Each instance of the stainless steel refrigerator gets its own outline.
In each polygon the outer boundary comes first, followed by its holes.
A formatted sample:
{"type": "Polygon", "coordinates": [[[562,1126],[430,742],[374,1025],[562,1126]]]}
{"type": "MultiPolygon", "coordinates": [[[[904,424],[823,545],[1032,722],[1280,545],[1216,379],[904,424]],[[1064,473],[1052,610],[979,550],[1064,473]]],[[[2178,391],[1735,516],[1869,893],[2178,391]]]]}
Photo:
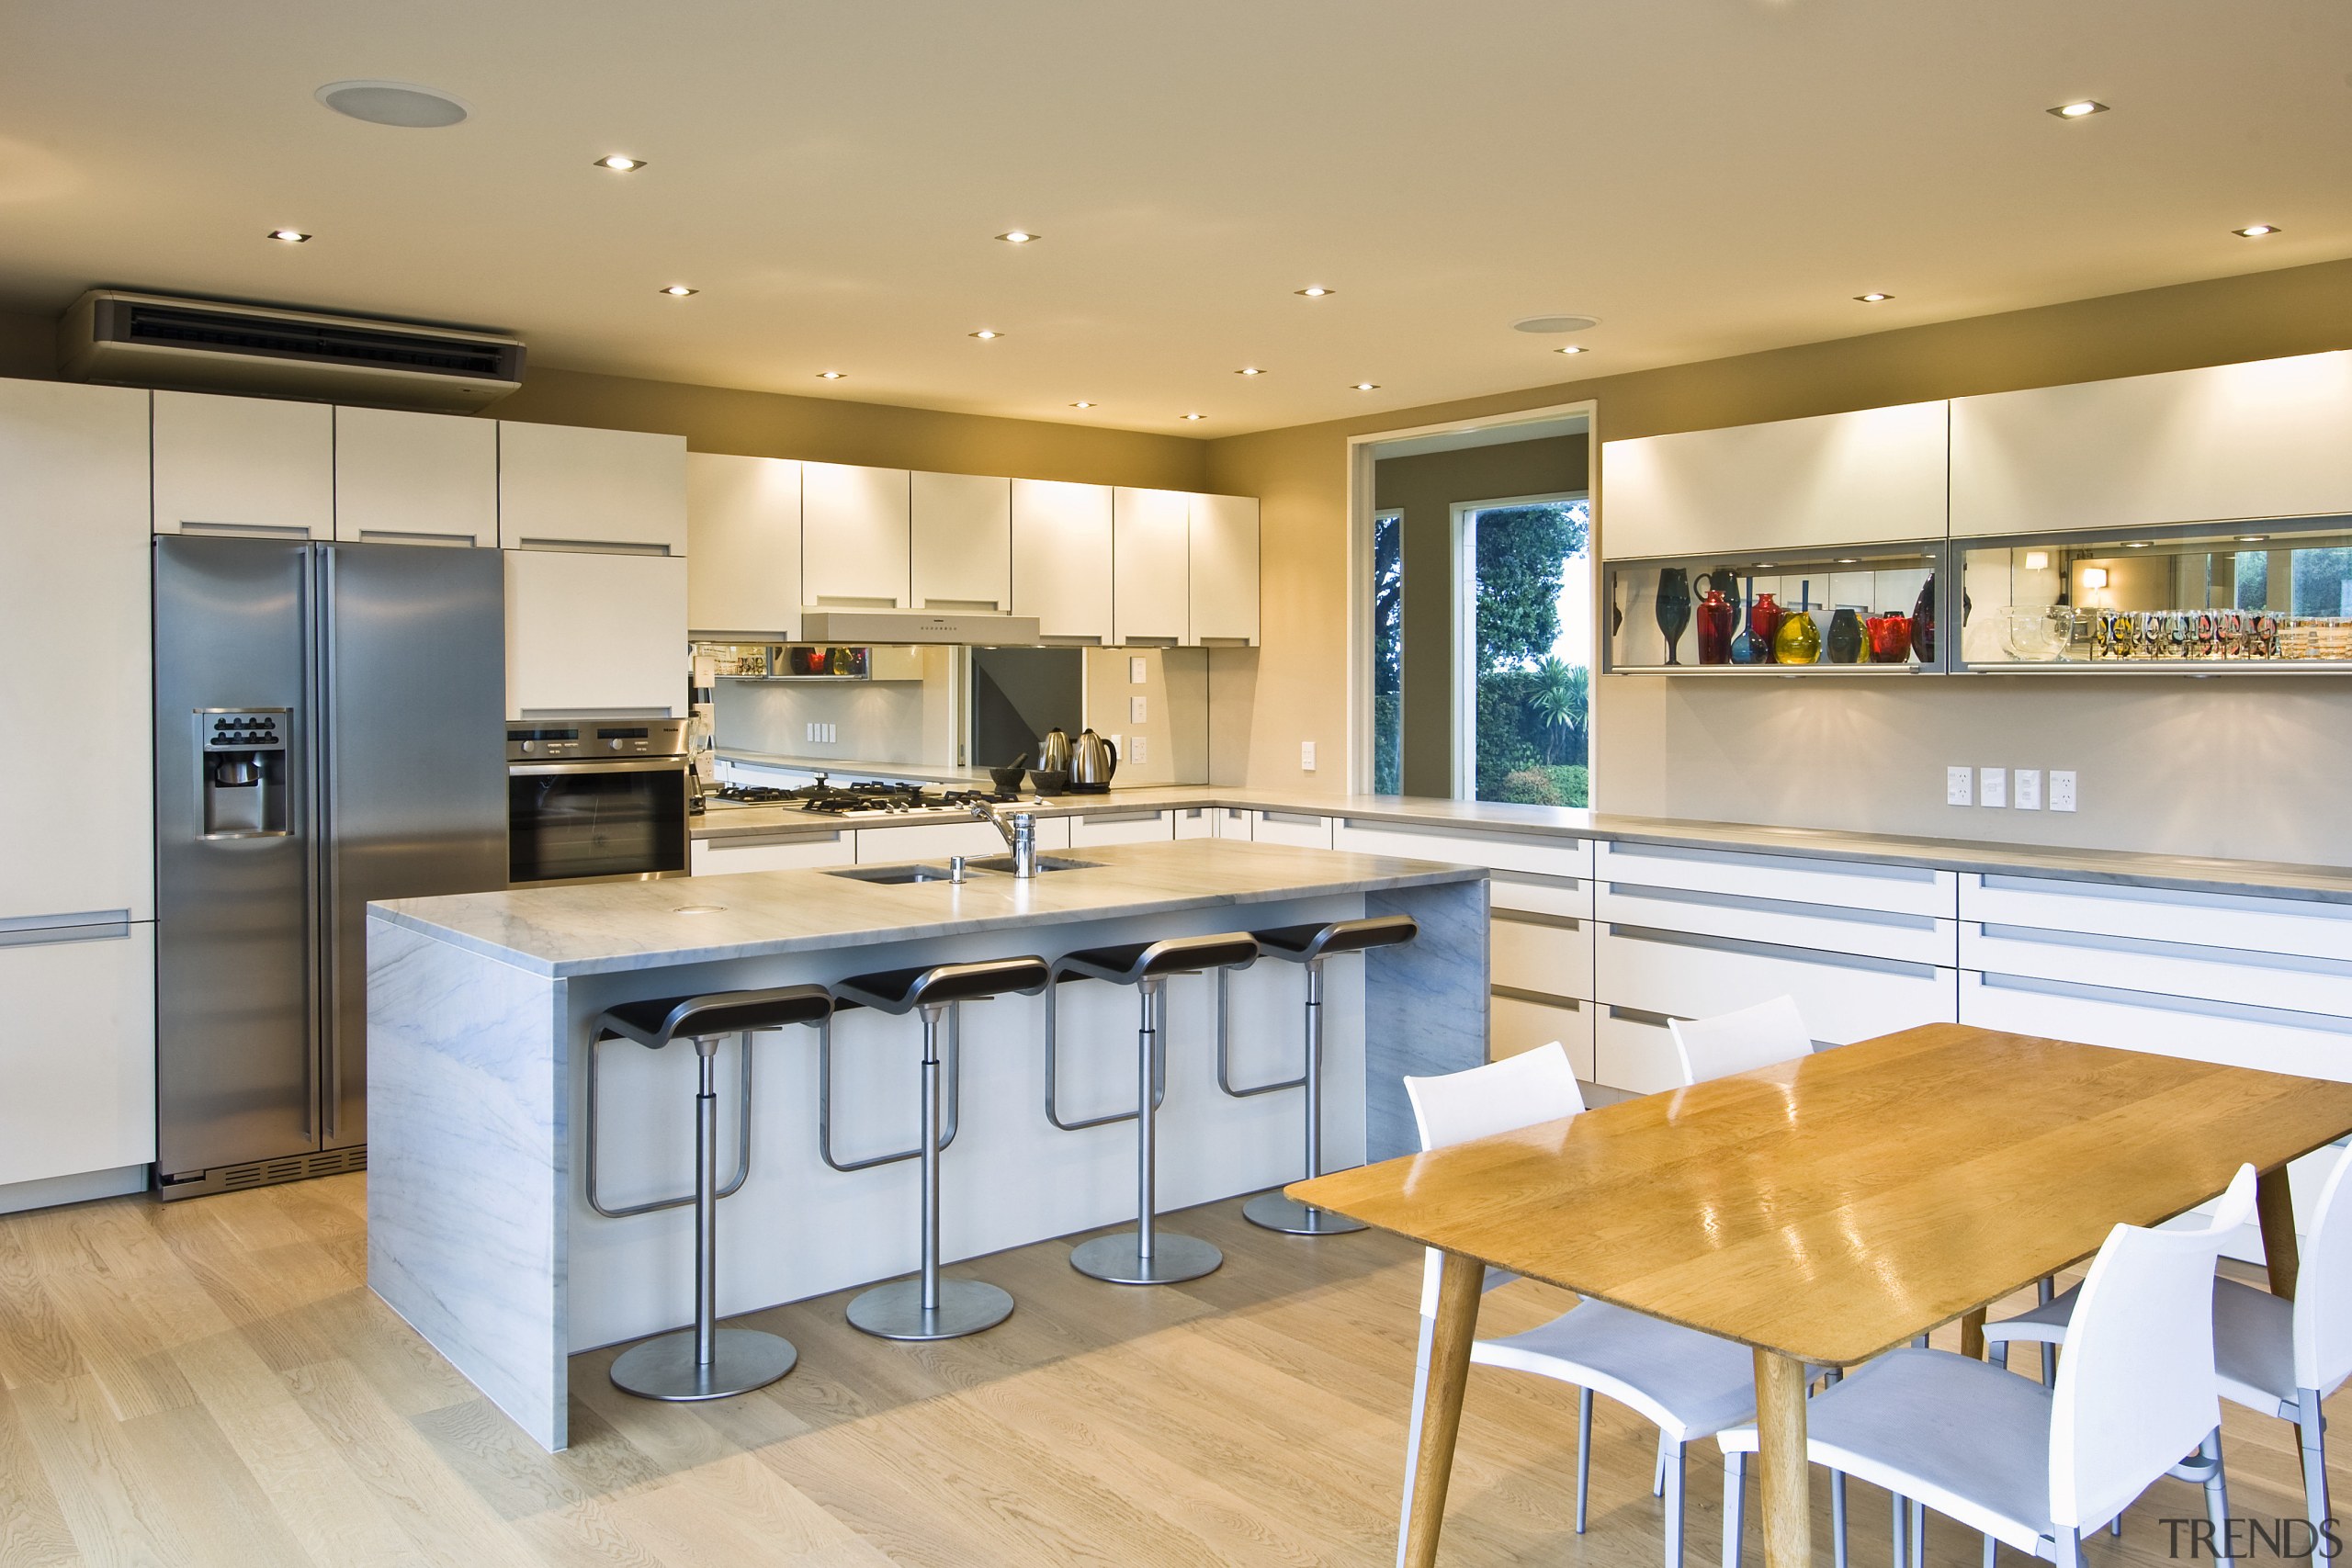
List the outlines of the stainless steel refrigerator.
{"type": "Polygon", "coordinates": [[[367,1031],[365,908],[368,900],[502,888],[506,885],[503,587],[497,550],[182,536],[156,539],[154,589],[159,1191],[172,1199],[364,1167],[367,1031]]]}

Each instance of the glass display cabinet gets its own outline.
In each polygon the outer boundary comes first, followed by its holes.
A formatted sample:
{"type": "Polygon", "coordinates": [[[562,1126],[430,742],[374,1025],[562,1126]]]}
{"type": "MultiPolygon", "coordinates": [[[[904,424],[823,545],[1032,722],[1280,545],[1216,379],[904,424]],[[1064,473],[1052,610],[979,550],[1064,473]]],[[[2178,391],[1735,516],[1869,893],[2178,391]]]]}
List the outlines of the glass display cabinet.
{"type": "Polygon", "coordinates": [[[1604,563],[1602,649],[1604,672],[1718,676],[1886,676],[1942,671],[1948,654],[1936,630],[1951,619],[1942,602],[1945,542],[1939,538],[1875,545],[1851,545],[1677,558],[1611,560],[1604,563]]]}
{"type": "Polygon", "coordinates": [[[2129,531],[1954,539],[1951,547],[1965,591],[1965,622],[1954,651],[1954,671],[2041,673],[2352,674],[2352,515],[2188,525],[2129,531]]]}

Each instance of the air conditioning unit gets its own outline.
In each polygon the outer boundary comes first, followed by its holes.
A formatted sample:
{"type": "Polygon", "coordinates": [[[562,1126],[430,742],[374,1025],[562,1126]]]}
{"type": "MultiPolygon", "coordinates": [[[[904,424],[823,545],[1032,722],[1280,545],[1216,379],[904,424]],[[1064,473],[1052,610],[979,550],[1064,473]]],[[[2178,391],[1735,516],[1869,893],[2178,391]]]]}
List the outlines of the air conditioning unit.
{"type": "Polygon", "coordinates": [[[525,358],[524,342],[508,335],[98,288],[86,293],[68,310],[61,325],[60,370],[66,378],[140,386],[298,397],[384,406],[464,412],[480,409],[520,386],[525,358]]]}

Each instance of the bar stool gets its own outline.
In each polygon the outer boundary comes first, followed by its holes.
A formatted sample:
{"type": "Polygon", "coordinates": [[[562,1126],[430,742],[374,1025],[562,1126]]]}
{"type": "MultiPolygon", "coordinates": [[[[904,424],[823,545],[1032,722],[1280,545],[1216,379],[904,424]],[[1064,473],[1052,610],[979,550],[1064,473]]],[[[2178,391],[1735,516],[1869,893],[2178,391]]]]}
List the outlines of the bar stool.
{"type": "Polygon", "coordinates": [[[615,1359],[610,1380],[626,1393],[650,1399],[687,1403],[728,1397],[770,1384],[792,1371],[798,1353],[786,1339],[764,1332],[716,1327],[717,1202],[739,1189],[749,1173],[752,1031],[826,1021],[833,1000],[822,987],[804,986],[617,1003],[599,1015],[590,1051],[587,1194],[594,1212],[614,1219],[690,1204],[695,1207],[695,1315],[693,1327],[646,1339],[615,1359]],[[680,1038],[691,1040],[698,1057],[695,1190],[688,1196],[609,1208],[597,1196],[597,1049],[606,1038],[626,1038],[655,1051],[680,1038]],[[716,1059],[718,1039],[732,1032],[743,1035],[737,1173],[726,1189],[718,1186],[716,1059]]]}
{"type": "Polygon", "coordinates": [[[1078,1271],[1108,1282],[1141,1285],[1178,1282],[1202,1277],[1222,1265],[1222,1252],[1212,1244],[1188,1235],[1158,1233],[1156,1223],[1156,1115],[1165,1089],[1164,987],[1169,976],[1249,966],[1258,957],[1258,943],[1247,933],[1235,932],[1179,938],[1075,952],[1055,961],[1054,982],[1075,976],[1137,987],[1140,999],[1136,1110],[1073,1122],[1061,1120],[1055,1102],[1053,1013],[1049,1000],[1047,1044],[1047,1113],[1054,1125],[1067,1131],[1134,1118],[1138,1125],[1138,1219],[1136,1232],[1098,1237],[1073,1248],[1069,1261],[1078,1271]]]}
{"type": "MultiPolygon", "coordinates": [[[[1329,956],[1403,944],[1418,937],[1418,924],[1410,916],[1396,915],[1363,918],[1267,930],[1253,934],[1266,955],[1305,965],[1306,987],[1305,1008],[1305,1175],[1307,1179],[1320,1175],[1323,1033],[1323,967],[1329,956]]],[[[1342,1234],[1365,1229],[1363,1223],[1296,1201],[1275,1190],[1255,1196],[1244,1204],[1243,1215],[1258,1226],[1289,1235],[1312,1235],[1342,1234]]]]}
{"type": "Polygon", "coordinates": [[[825,1158],[838,1169],[856,1169],[918,1157],[922,1165],[920,1267],[916,1277],[872,1287],[851,1301],[845,1315],[854,1327],[875,1337],[909,1341],[939,1340],[975,1334],[1004,1321],[1013,1308],[1012,1296],[994,1285],[974,1280],[943,1280],[940,1276],[940,1156],[947,1142],[942,1134],[941,1021],[960,1003],[1010,993],[1035,995],[1047,985],[1050,971],[1043,957],[1034,955],[866,974],[840,981],[831,989],[837,1006],[865,1006],[893,1015],[919,1012],[922,1033],[922,1134],[916,1149],[843,1164],[834,1161],[830,1146],[830,1040],[820,1115],[826,1133],[825,1158]]]}

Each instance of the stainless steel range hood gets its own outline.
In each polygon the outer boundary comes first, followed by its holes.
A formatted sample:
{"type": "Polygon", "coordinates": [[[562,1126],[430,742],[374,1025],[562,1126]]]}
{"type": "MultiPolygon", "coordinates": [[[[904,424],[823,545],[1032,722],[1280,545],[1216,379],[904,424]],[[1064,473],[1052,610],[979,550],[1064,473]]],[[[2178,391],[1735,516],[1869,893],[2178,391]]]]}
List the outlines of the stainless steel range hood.
{"type": "Polygon", "coordinates": [[[1035,646],[1040,641],[1038,618],[982,612],[866,608],[804,609],[799,641],[827,644],[938,644],[984,646],[1035,646]]]}

